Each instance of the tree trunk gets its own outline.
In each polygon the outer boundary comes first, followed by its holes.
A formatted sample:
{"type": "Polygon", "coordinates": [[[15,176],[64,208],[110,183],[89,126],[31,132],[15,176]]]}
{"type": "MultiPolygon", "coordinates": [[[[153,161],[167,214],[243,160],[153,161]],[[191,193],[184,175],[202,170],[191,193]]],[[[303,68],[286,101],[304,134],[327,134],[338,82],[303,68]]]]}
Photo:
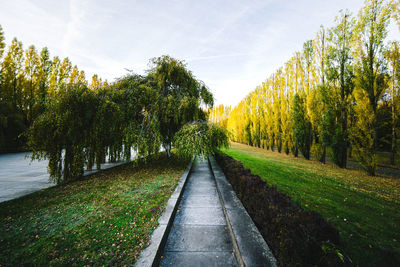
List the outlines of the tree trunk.
{"type": "MultiPolygon", "coordinates": [[[[391,154],[390,163],[391,165],[395,165],[395,161],[396,147],[396,140],[395,123],[396,123],[395,118],[395,112],[394,101],[392,100],[392,135],[391,150],[391,154]]],[[[394,98],[393,93],[392,95],[392,99],[394,98]]]]}
{"type": "Polygon", "coordinates": [[[171,143],[166,143],[168,144],[164,144],[164,147],[166,152],[167,158],[170,158],[171,156],[171,151],[170,153],[171,149],[171,143]]]}
{"type": "Polygon", "coordinates": [[[289,148],[288,141],[286,141],[286,148],[285,152],[288,156],[289,152],[289,148]]]}
{"type": "Polygon", "coordinates": [[[323,144],[323,152],[321,157],[320,162],[324,164],[326,163],[326,146],[327,145],[323,144]]]}

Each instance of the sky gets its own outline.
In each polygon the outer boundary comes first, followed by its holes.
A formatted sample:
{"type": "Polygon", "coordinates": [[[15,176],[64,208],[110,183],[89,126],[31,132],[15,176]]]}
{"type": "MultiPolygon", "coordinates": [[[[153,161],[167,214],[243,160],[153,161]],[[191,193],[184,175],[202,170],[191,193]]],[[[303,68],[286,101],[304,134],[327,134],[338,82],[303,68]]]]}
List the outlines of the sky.
{"type": "MultiPolygon", "coordinates": [[[[140,74],[145,74],[151,58],[166,55],[185,61],[188,67],[198,79],[203,81],[214,95],[216,104],[235,105],[289,59],[295,51],[300,51],[304,42],[314,38],[320,26],[330,27],[334,25],[334,19],[341,9],[347,9],[356,15],[363,4],[364,0],[245,0],[193,0],[189,1],[181,0],[115,0],[111,1],[101,0],[2,0],[0,12],[0,23],[5,33],[7,45],[14,37],[23,42],[25,48],[32,44],[39,50],[46,45],[52,56],[67,57],[80,69],[85,71],[89,81],[94,73],[111,82],[127,73],[127,69],[140,74]]],[[[400,40],[398,29],[392,26],[389,38],[400,40]]]]}

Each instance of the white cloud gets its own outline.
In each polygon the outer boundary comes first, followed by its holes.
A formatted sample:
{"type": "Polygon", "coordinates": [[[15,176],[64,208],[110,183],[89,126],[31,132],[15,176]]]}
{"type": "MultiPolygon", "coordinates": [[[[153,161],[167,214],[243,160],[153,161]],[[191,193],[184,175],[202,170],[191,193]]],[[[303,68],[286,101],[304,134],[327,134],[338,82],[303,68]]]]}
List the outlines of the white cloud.
{"type": "Polygon", "coordinates": [[[363,4],[364,0],[339,0],[333,1],[315,0],[289,1],[267,0],[195,1],[177,0],[173,1],[151,0],[146,1],[66,0],[3,0],[0,11],[1,23],[6,34],[7,42],[14,36],[23,41],[25,47],[32,43],[39,47],[48,46],[52,56],[69,57],[71,61],[86,72],[88,80],[95,73],[108,80],[124,75],[127,68],[142,74],[148,67],[148,62],[150,58],[167,54],[187,62],[188,66],[198,78],[204,81],[215,95],[216,103],[235,105],[252,90],[259,85],[298,50],[302,47],[303,42],[314,37],[320,25],[331,26],[338,10],[348,8],[355,14],[363,4]]]}

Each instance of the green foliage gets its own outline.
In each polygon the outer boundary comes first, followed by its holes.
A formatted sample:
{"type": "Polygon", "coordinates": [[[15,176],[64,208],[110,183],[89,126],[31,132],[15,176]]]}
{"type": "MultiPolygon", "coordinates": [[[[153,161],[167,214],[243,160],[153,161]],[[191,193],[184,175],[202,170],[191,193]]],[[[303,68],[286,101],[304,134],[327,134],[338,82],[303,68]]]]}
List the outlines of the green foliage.
{"type": "Polygon", "coordinates": [[[355,96],[358,101],[356,107],[355,105],[356,121],[354,127],[350,131],[350,139],[352,146],[353,151],[356,158],[362,167],[371,175],[375,175],[377,164],[375,150],[375,129],[374,125],[375,121],[374,113],[371,106],[367,95],[365,91],[361,90],[356,90],[355,96]]]}
{"type": "Polygon", "coordinates": [[[311,147],[311,151],[310,149],[311,154],[315,156],[316,159],[320,160],[322,158],[323,154],[323,145],[319,143],[313,143],[311,147]]]}
{"type": "Polygon", "coordinates": [[[293,99],[292,115],[294,122],[294,136],[297,146],[302,154],[306,159],[310,159],[310,153],[312,136],[311,127],[311,123],[307,117],[305,108],[304,103],[304,99],[298,94],[296,94],[293,99]]]}
{"type": "Polygon", "coordinates": [[[376,151],[378,146],[377,123],[377,110],[378,104],[387,88],[388,83],[387,64],[384,58],[384,41],[388,32],[389,19],[391,15],[391,6],[382,0],[368,0],[363,8],[360,12],[356,29],[356,48],[354,53],[357,62],[356,67],[356,85],[355,94],[357,102],[355,110],[357,114],[357,125],[361,131],[353,130],[352,145],[357,153],[357,157],[360,161],[360,163],[370,175],[375,175],[376,165],[376,151]]]}
{"type": "Polygon", "coordinates": [[[348,133],[349,116],[352,102],[352,94],[354,86],[354,82],[353,59],[351,53],[351,42],[353,35],[355,21],[347,11],[342,13],[336,18],[337,26],[331,29],[328,36],[329,44],[327,48],[326,63],[327,90],[323,92],[324,96],[322,99],[327,109],[327,114],[329,122],[324,125],[329,128],[324,132],[329,132],[328,144],[332,149],[332,158],[338,166],[345,168],[347,161],[348,133]]]}
{"type": "Polygon", "coordinates": [[[85,157],[84,148],[90,146],[87,144],[91,141],[90,134],[96,122],[96,113],[102,109],[94,92],[90,91],[86,86],[77,84],[68,86],[68,90],[64,91],[60,91],[57,95],[57,100],[50,101],[46,111],[34,122],[28,133],[28,144],[34,150],[33,158],[48,158],[50,178],[58,183],[81,177],[83,174],[84,161],[85,157]]]}
{"type": "MultiPolygon", "coordinates": [[[[294,52],[293,56],[250,93],[230,112],[226,127],[232,134],[232,140],[269,149],[284,149],[287,154],[291,152],[297,158],[299,148],[306,158],[310,157],[309,147],[313,144],[321,144],[311,152],[324,163],[326,151],[332,151],[331,157],[336,165],[343,168],[347,166],[349,147],[357,150],[356,146],[369,144],[369,126],[372,130],[373,147],[358,149],[372,155],[358,157],[363,160],[362,165],[368,167],[370,174],[374,173],[374,163],[365,163],[366,159],[373,159],[377,148],[386,146],[387,138],[379,138],[381,124],[391,125],[391,164],[394,165],[397,154],[397,138],[400,132],[398,124],[399,82],[399,49],[396,41],[385,44],[391,16],[399,23],[399,1],[385,0],[366,0],[357,17],[353,17],[348,11],[340,11],[335,21],[336,25],[326,30],[323,26],[314,39],[305,42],[301,52],[294,52]],[[377,108],[380,102],[391,99],[392,118],[386,116],[383,123],[378,120],[377,108]],[[357,105],[363,105],[362,100],[372,107],[368,110],[363,107],[356,108],[357,105]],[[366,97],[359,97],[359,90],[365,91],[366,97]],[[366,131],[361,134],[357,132],[357,126],[366,131]],[[364,125],[369,119],[361,117],[372,117],[372,122],[364,125]],[[297,93],[297,102],[292,100],[297,93]],[[358,136],[349,137],[351,132],[358,136]],[[320,150],[322,144],[322,155],[320,150]]],[[[214,116],[213,120],[220,120],[214,116]]]]}
{"type": "MultiPolygon", "coordinates": [[[[64,59],[60,64],[57,58],[53,61],[58,65],[49,74],[50,84],[44,107],[44,112],[34,121],[27,134],[28,144],[33,151],[33,159],[49,158],[49,170],[51,179],[59,183],[77,179],[83,175],[85,165],[89,171],[96,165],[97,169],[105,162],[107,155],[110,162],[131,159],[131,147],[137,152],[137,157],[144,159],[158,152],[162,143],[169,155],[175,133],[186,123],[198,118],[205,118],[206,114],[200,108],[200,104],[212,104],[213,99],[204,84],[196,80],[181,62],[166,56],[153,61],[155,65],[151,72],[146,76],[135,75],[131,73],[118,79],[111,87],[104,83],[95,75],[92,80],[92,84],[88,87],[86,81],[79,79],[80,75],[76,67],[72,68],[69,59],[64,59]]],[[[208,134],[211,149],[219,146],[221,137],[219,132],[212,127],[208,134]]],[[[41,71],[46,74],[44,66],[41,71]]],[[[46,62],[44,57],[42,61],[46,62]]]]}
{"type": "Polygon", "coordinates": [[[5,45],[5,40],[4,33],[0,24],[0,58],[2,58],[6,44],[5,45]]]}
{"type": "Polygon", "coordinates": [[[183,157],[190,158],[194,156],[202,156],[206,157],[210,154],[215,152],[218,148],[229,147],[229,140],[227,131],[222,127],[218,125],[214,124],[207,123],[203,121],[196,121],[185,125],[178,131],[174,138],[173,145],[177,149],[178,155],[183,157]]]}
{"type": "Polygon", "coordinates": [[[213,106],[213,99],[212,95],[203,83],[195,79],[194,75],[188,70],[183,62],[172,58],[168,56],[162,56],[151,60],[152,67],[149,71],[149,77],[154,80],[156,93],[157,93],[150,111],[158,121],[157,123],[153,121],[153,118],[149,120],[149,124],[158,124],[161,141],[169,157],[174,136],[184,124],[198,119],[202,116],[202,112],[199,107],[202,103],[209,106],[213,106]]]}

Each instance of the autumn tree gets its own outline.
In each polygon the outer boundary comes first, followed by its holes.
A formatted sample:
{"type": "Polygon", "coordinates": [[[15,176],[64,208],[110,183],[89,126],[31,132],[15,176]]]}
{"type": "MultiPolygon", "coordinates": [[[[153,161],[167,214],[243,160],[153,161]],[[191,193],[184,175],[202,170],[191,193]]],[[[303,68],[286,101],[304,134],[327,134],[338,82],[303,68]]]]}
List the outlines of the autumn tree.
{"type": "Polygon", "coordinates": [[[36,103],[35,118],[45,110],[45,105],[48,93],[49,85],[49,78],[51,71],[51,64],[50,55],[48,50],[46,47],[41,50],[40,55],[38,61],[38,71],[37,90],[36,103]]]}
{"type": "Polygon", "coordinates": [[[390,162],[393,166],[395,163],[395,159],[397,143],[397,136],[400,133],[396,133],[396,126],[398,122],[399,115],[400,93],[399,87],[400,77],[400,45],[398,41],[394,41],[389,44],[385,51],[385,57],[389,65],[390,75],[389,88],[388,92],[391,105],[391,153],[390,162]]]}
{"type": "Polygon", "coordinates": [[[314,136],[315,141],[311,148],[311,152],[320,162],[325,163],[326,159],[326,150],[328,143],[325,137],[325,131],[323,123],[324,118],[324,114],[326,111],[326,106],[322,98],[321,89],[325,87],[325,72],[326,50],[326,33],[325,29],[322,25],[321,27],[312,43],[314,52],[313,55],[313,87],[308,98],[307,106],[309,111],[311,122],[313,126],[314,136]]]}
{"type": "Polygon", "coordinates": [[[294,123],[294,135],[296,143],[299,149],[302,154],[306,159],[310,159],[311,139],[310,140],[311,132],[310,122],[307,118],[305,103],[304,97],[298,94],[296,94],[293,99],[292,116],[294,123]]]}
{"type": "Polygon", "coordinates": [[[377,144],[378,140],[377,135],[377,110],[378,102],[382,97],[387,87],[387,78],[386,63],[383,56],[384,46],[384,41],[387,35],[390,13],[390,5],[385,4],[384,0],[368,0],[359,13],[356,29],[357,35],[356,45],[354,53],[356,60],[356,90],[355,94],[357,102],[357,123],[358,129],[353,131],[352,140],[356,155],[362,166],[366,169],[369,174],[374,175],[377,167],[376,156],[377,144]]]}
{"type": "Polygon", "coordinates": [[[24,86],[24,101],[26,105],[24,108],[26,111],[26,115],[29,125],[33,123],[34,117],[34,107],[37,97],[36,97],[38,89],[39,75],[39,56],[34,46],[32,44],[28,49],[25,54],[24,74],[25,76],[26,82],[24,86]]]}
{"type": "Polygon", "coordinates": [[[8,151],[12,151],[17,148],[21,147],[24,143],[24,139],[19,136],[26,128],[25,117],[23,111],[23,96],[24,74],[23,70],[24,54],[22,43],[15,38],[14,37],[1,63],[2,77],[0,86],[2,106],[2,120],[4,125],[6,126],[4,130],[4,140],[6,140],[3,144],[2,150],[8,151]]]}
{"type": "Polygon", "coordinates": [[[2,58],[4,51],[4,50],[6,46],[4,34],[3,30],[0,24],[0,59],[2,58]]]}
{"type": "Polygon", "coordinates": [[[221,126],[226,129],[227,127],[228,119],[231,111],[231,107],[229,106],[225,106],[221,104],[221,105],[214,107],[208,111],[209,119],[210,122],[221,126]]]}
{"type": "Polygon", "coordinates": [[[326,120],[330,120],[328,129],[329,133],[325,133],[332,149],[332,157],[334,162],[340,167],[345,168],[347,163],[348,133],[348,120],[349,110],[351,103],[351,98],[354,87],[353,59],[351,53],[351,46],[352,36],[354,29],[354,20],[348,12],[341,12],[339,16],[336,18],[337,26],[329,30],[328,40],[326,73],[327,79],[327,85],[329,91],[325,91],[323,100],[328,109],[326,112],[326,120]]]}

